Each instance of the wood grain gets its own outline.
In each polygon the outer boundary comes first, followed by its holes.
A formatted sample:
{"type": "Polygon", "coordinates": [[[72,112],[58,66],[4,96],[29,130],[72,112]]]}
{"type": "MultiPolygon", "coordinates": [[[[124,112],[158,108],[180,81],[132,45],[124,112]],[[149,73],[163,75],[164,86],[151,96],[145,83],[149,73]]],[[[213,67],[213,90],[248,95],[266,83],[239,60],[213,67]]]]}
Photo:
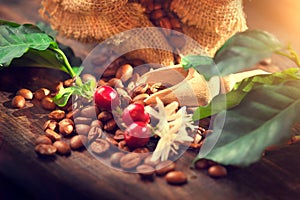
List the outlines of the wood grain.
{"type": "MultiPolygon", "coordinates": [[[[18,186],[17,193],[20,188],[28,194],[31,199],[147,199],[228,199],[232,200],[239,199],[300,199],[300,173],[299,169],[300,163],[300,144],[285,146],[277,150],[268,153],[261,161],[246,168],[230,168],[227,178],[215,179],[208,177],[206,171],[199,171],[188,168],[196,152],[187,152],[177,163],[177,169],[185,171],[188,176],[189,183],[183,186],[169,186],[162,177],[156,177],[154,182],[141,181],[138,175],[121,172],[108,167],[93,157],[87,151],[73,152],[69,157],[57,156],[49,159],[42,159],[35,154],[33,141],[36,137],[43,133],[41,128],[46,119],[47,112],[40,107],[39,102],[28,103],[26,107],[20,110],[11,108],[10,103],[11,98],[19,88],[24,87],[34,90],[39,88],[52,86],[55,81],[63,80],[66,76],[59,72],[46,69],[17,68],[0,71],[0,179],[2,174],[5,178],[14,183],[11,187],[18,186]]],[[[1,19],[14,20],[21,22],[34,22],[38,17],[36,12],[40,1],[36,0],[26,2],[14,0],[0,4],[0,15],[1,19]],[[29,7],[32,9],[24,9],[29,7]]],[[[71,43],[77,48],[77,43],[71,43]]]]}

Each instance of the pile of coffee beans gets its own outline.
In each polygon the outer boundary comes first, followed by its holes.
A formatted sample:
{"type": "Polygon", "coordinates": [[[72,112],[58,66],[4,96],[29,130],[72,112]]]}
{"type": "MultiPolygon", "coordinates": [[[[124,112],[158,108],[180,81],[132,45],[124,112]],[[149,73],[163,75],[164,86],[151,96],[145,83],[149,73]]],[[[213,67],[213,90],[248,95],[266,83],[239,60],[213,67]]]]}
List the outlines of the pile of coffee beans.
{"type": "Polygon", "coordinates": [[[177,15],[172,11],[170,9],[171,0],[138,0],[139,3],[146,9],[146,13],[153,24],[158,27],[164,28],[164,29],[163,33],[174,50],[178,49],[179,51],[185,44],[185,39],[179,34],[176,32],[182,33],[182,25],[177,15]],[[173,30],[175,31],[170,31],[173,30]]]}
{"type": "MultiPolygon", "coordinates": [[[[72,86],[74,83],[74,79],[69,79],[57,84],[55,91],[51,91],[46,88],[41,88],[34,92],[27,89],[20,89],[12,100],[12,106],[16,108],[23,108],[28,100],[37,100],[44,109],[49,110],[48,119],[42,127],[44,132],[36,138],[35,145],[35,151],[40,156],[70,155],[72,151],[86,149],[97,158],[104,160],[110,166],[125,171],[129,171],[138,173],[142,179],[154,180],[155,175],[160,177],[164,177],[169,184],[184,184],[188,182],[188,178],[183,172],[176,169],[176,162],[169,160],[161,162],[151,160],[151,153],[154,149],[158,139],[152,136],[147,145],[136,146],[127,144],[124,131],[126,128],[121,114],[115,113],[103,105],[99,107],[96,101],[89,102],[79,97],[76,101],[71,99],[65,107],[59,107],[54,103],[52,98],[60,89],[72,86]]],[[[159,83],[136,85],[136,81],[141,75],[149,70],[149,66],[143,66],[143,61],[139,60],[128,60],[124,57],[120,57],[111,62],[109,55],[105,59],[100,56],[93,60],[93,68],[86,70],[92,73],[86,73],[81,76],[83,82],[93,79],[98,82],[98,88],[103,87],[114,88],[120,97],[120,107],[124,110],[129,104],[141,110],[145,105],[143,100],[156,92],[168,87],[159,83]],[[109,62],[111,63],[104,71],[103,67],[109,62]],[[101,77],[98,81],[93,74],[101,77]],[[139,70],[135,70],[138,65],[139,70]]],[[[199,150],[206,135],[210,133],[207,129],[209,124],[209,119],[200,121],[201,125],[197,131],[190,131],[190,135],[194,137],[194,141],[190,144],[182,144],[186,148],[199,150]]],[[[196,163],[196,169],[208,169],[208,174],[214,177],[221,177],[227,174],[226,168],[209,161],[201,161],[196,163]]],[[[156,120],[149,121],[146,116],[145,122],[155,126],[156,120]]],[[[188,112],[193,112],[194,108],[187,108],[188,112]]],[[[114,56],[114,51],[109,53],[114,56]]]]}

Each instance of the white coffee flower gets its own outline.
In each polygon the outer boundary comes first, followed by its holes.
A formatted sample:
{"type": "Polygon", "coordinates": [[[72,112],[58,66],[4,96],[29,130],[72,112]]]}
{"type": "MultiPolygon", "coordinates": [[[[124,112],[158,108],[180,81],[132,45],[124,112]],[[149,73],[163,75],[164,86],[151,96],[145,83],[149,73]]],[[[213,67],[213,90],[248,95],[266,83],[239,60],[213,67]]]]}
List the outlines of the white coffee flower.
{"type": "Polygon", "coordinates": [[[176,155],[180,143],[188,142],[192,142],[193,138],[188,135],[186,128],[194,129],[198,128],[192,124],[192,115],[187,114],[186,107],[182,107],[176,112],[179,106],[178,102],[173,102],[169,104],[165,107],[162,101],[158,98],[156,98],[157,103],[156,107],[158,111],[149,106],[146,106],[145,109],[151,116],[159,120],[158,124],[154,129],[154,133],[160,137],[157,145],[153,153],[152,158],[153,161],[160,159],[162,161],[167,160],[169,155],[170,151],[173,151],[176,155]]]}

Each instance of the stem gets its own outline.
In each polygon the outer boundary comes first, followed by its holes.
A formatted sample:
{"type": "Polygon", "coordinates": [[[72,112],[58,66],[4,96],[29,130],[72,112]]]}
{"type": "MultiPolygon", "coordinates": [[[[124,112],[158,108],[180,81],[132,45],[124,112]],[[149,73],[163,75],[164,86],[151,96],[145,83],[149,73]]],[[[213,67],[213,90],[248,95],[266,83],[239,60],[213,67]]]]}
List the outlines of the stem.
{"type": "Polygon", "coordinates": [[[295,62],[295,63],[299,68],[300,66],[300,59],[297,53],[289,46],[287,49],[288,53],[287,53],[280,51],[276,51],[275,53],[277,54],[288,58],[294,62],[295,62]]]}
{"type": "Polygon", "coordinates": [[[83,84],[81,79],[82,78],[78,77],[77,76],[73,70],[68,60],[68,58],[67,58],[62,50],[55,48],[51,49],[56,52],[61,56],[62,56],[64,63],[64,64],[68,71],[71,77],[74,78],[75,76],[75,81],[76,85],[81,86],[83,84]]]}
{"type": "MultiPolygon", "coordinates": [[[[56,52],[61,56],[62,56],[64,63],[71,77],[74,78],[76,75],[71,66],[67,58],[63,52],[62,50],[56,48],[52,48],[52,50],[56,52]]],[[[76,78],[76,82],[77,84],[77,80],[76,78]]]]}

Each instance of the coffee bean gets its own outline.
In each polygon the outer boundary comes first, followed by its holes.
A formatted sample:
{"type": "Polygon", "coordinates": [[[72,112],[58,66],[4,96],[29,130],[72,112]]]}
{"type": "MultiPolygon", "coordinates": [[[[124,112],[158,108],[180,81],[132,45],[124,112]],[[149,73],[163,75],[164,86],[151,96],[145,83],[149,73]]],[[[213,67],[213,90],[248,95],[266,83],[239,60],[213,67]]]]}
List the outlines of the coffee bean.
{"type": "Polygon", "coordinates": [[[89,129],[90,131],[90,126],[86,124],[76,124],[75,126],[76,132],[80,135],[88,135],[89,129]]]}
{"type": "Polygon", "coordinates": [[[101,138],[102,134],[102,129],[98,127],[91,127],[88,134],[87,138],[89,143],[93,141],[98,138],[101,138]]]}
{"type": "Polygon", "coordinates": [[[115,130],[117,127],[117,125],[114,119],[112,119],[110,120],[104,124],[104,130],[109,132],[115,130]]]}
{"type": "Polygon", "coordinates": [[[70,143],[70,145],[71,149],[76,150],[82,148],[87,142],[87,137],[83,135],[75,135],[75,136],[71,138],[70,143]]]}
{"type": "Polygon", "coordinates": [[[74,122],[70,119],[64,119],[60,121],[59,124],[59,131],[62,135],[67,136],[71,134],[72,132],[73,134],[74,128],[74,122]]]}
{"type": "Polygon", "coordinates": [[[205,159],[200,159],[202,160],[198,160],[195,164],[195,168],[198,169],[205,169],[209,167],[208,161],[205,159]]]}
{"type": "Polygon", "coordinates": [[[50,90],[46,88],[42,88],[38,89],[36,92],[35,90],[34,96],[37,100],[41,100],[50,94],[50,90]]]}
{"type": "Polygon", "coordinates": [[[121,66],[117,71],[115,76],[123,82],[126,82],[127,81],[132,77],[133,73],[133,67],[129,64],[125,64],[121,66]]]}
{"type": "Polygon", "coordinates": [[[123,88],[124,86],[122,82],[119,78],[113,78],[108,81],[108,85],[115,88],[123,88]]]}
{"type": "Polygon", "coordinates": [[[159,26],[163,28],[165,29],[163,30],[164,32],[167,36],[171,34],[172,25],[168,18],[166,17],[162,18],[159,20],[159,26]]]}
{"type": "Polygon", "coordinates": [[[115,135],[114,134],[113,139],[117,141],[121,141],[124,140],[124,134],[118,134],[120,135],[115,135]]]}
{"type": "Polygon", "coordinates": [[[107,141],[111,144],[115,146],[118,146],[118,142],[111,137],[109,136],[108,136],[105,138],[106,140],[107,141]]]}
{"type": "Polygon", "coordinates": [[[43,156],[51,156],[55,154],[57,150],[58,149],[54,146],[49,144],[40,144],[35,147],[35,152],[40,155],[43,156]]]}
{"type": "Polygon", "coordinates": [[[48,120],[44,123],[43,128],[44,131],[47,129],[55,130],[58,124],[57,121],[53,120],[48,120]]]}
{"type": "Polygon", "coordinates": [[[152,166],[143,164],[136,167],[136,169],[137,173],[143,178],[152,178],[154,174],[155,170],[152,166]]]}
{"type": "Polygon", "coordinates": [[[160,8],[159,10],[155,10],[151,12],[150,16],[151,20],[156,21],[161,18],[165,16],[166,13],[162,10],[160,8]]]}
{"type": "Polygon", "coordinates": [[[69,87],[73,85],[74,83],[74,79],[68,79],[64,81],[63,84],[64,87],[69,87]]]}
{"type": "Polygon", "coordinates": [[[25,99],[29,100],[33,99],[33,94],[30,90],[26,89],[23,88],[23,89],[18,90],[16,94],[17,95],[23,96],[25,99]]]}
{"type": "Polygon", "coordinates": [[[125,151],[129,151],[130,150],[128,146],[126,146],[126,142],[124,139],[122,142],[121,140],[118,144],[118,148],[121,150],[125,151]]]}
{"type": "Polygon", "coordinates": [[[56,121],[63,119],[65,116],[65,112],[62,110],[55,110],[51,112],[48,114],[48,117],[51,119],[58,120],[56,121]]]}
{"type": "Polygon", "coordinates": [[[66,114],[66,118],[69,119],[71,119],[75,117],[73,116],[77,116],[80,111],[79,109],[75,109],[73,110],[72,110],[66,114]]]}
{"type": "Polygon", "coordinates": [[[120,159],[120,166],[124,169],[132,169],[136,167],[136,166],[140,164],[141,160],[140,156],[136,153],[129,153],[127,154],[120,159]]]}
{"type": "Polygon", "coordinates": [[[91,74],[84,74],[80,77],[82,77],[82,80],[84,83],[91,80],[97,82],[96,78],[94,78],[96,77],[91,74]]]}
{"type": "Polygon", "coordinates": [[[35,143],[36,145],[41,144],[52,144],[52,143],[51,139],[44,135],[39,136],[37,139],[36,137],[35,143]]]}
{"type": "Polygon", "coordinates": [[[177,18],[173,17],[171,18],[169,18],[171,24],[173,29],[176,28],[178,29],[181,28],[181,24],[179,20],[177,18]]]}
{"type": "Polygon", "coordinates": [[[211,177],[220,178],[218,177],[223,177],[227,175],[227,171],[226,168],[220,165],[214,165],[210,167],[209,166],[208,173],[211,177]]]}
{"type": "Polygon", "coordinates": [[[133,102],[143,101],[149,97],[149,94],[143,93],[145,94],[140,94],[136,96],[132,99],[132,103],[133,102]]]}
{"type": "Polygon", "coordinates": [[[75,124],[85,124],[89,125],[92,121],[93,119],[92,118],[82,117],[76,117],[74,120],[75,124]]]}
{"type": "Polygon", "coordinates": [[[55,90],[57,93],[64,88],[63,83],[64,82],[61,82],[57,83],[57,84],[55,88],[55,90]]]}
{"type": "Polygon", "coordinates": [[[107,111],[102,111],[98,116],[98,120],[103,121],[101,122],[105,122],[112,119],[113,118],[112,113],[111,113],[107,111]]]}
{"type": "Polygon", "coordinates": [[[79,117],[92,118],[96,118],[98,113],[99,112],[97,107],[95,106],[87,106],[85,107],[81,110],[79,115],[81,116],[79,117]]]}
{"type": "Polygon", "coordinates": [[[138,153],[142,159],[146,158],[148,156],[149,150],[148,148],[144,147],[139,147],[141,148],[137,148],[133,150],[134,153],[138,153]]]}
{"type": "Polygon", "coordinates": [[[53,143],[53,147],[54,145],[57,149],[57,153],[64,155],[66,154],[70,154],[71,150],[69,144],[63,141],[57,141],[53,143]]]}
{"type": "Polygon", "coordinates": [[[13,98],[11,103],[12,107],[17,108],[23,108],[25,105],[25,98],[22,96],[18,95],[13,98]]]}
{"type": "Polygon", "coordinates": [[[148,155],[144,160],[144,164],[149,165],[154,167],[160,163],[160,160],[158,159],[154,161],[151,160],[152,156],[153,155],[148,155]]]}
{"type": "Polygon", "coordinates": [[[110,161],[111,165],[116,166],[120,166],[120,160],[125,154],[121,152],[115,152],[117,153],[113,153],[110,158],[110,161]]]}
{"type": "Polygon", "coordinates": [[[45,130],[45,135],[51,139],[52,141],[56,141],[61,139],[61,135],[60,135],[54,131],[48,128],[48,129],[45,130]]]}
{"type": "Polygon", "coordinates": [[[55,103],[54,103],[52,98],[48,97],[44,97],[46,98],[43,98],[41,103],[43,108],[47,110],[54,110],[56,107],[55,103]]]}
{"type": "Polygon", "coordinates": [[[98,127],[102,129],[103,129],[103,123],[99,120],[93,120],[90,125],[92,127],[98,127]]]}
{"type": "Polygon", "coordinates": [[[187,183],[187,176],[181,171],[172,171],[168,173],[167,173],[165,177],[166,181],[170,184],[180,185],[186,183],[187,183]]]}
{"type": "Polygon", "coordinates": [[[90,150],[94,153],[98,155],[100,155],[104,153],[110,148],[110,144],[105,140],[103,139],[99,139],[99,138],[97,139],[93,142],[92,142],[90,146],[90,150]]]}
{"type": "Polygon", "coordinates": [[[166,174],[167,173],[171,171],[174,171],[176,166],[176,165],[173,161],[169,160],[165,160],[167,161],[160,162],[157,166],[156,164],[155,170],[157,175],[161,176],[166,174]]]}

